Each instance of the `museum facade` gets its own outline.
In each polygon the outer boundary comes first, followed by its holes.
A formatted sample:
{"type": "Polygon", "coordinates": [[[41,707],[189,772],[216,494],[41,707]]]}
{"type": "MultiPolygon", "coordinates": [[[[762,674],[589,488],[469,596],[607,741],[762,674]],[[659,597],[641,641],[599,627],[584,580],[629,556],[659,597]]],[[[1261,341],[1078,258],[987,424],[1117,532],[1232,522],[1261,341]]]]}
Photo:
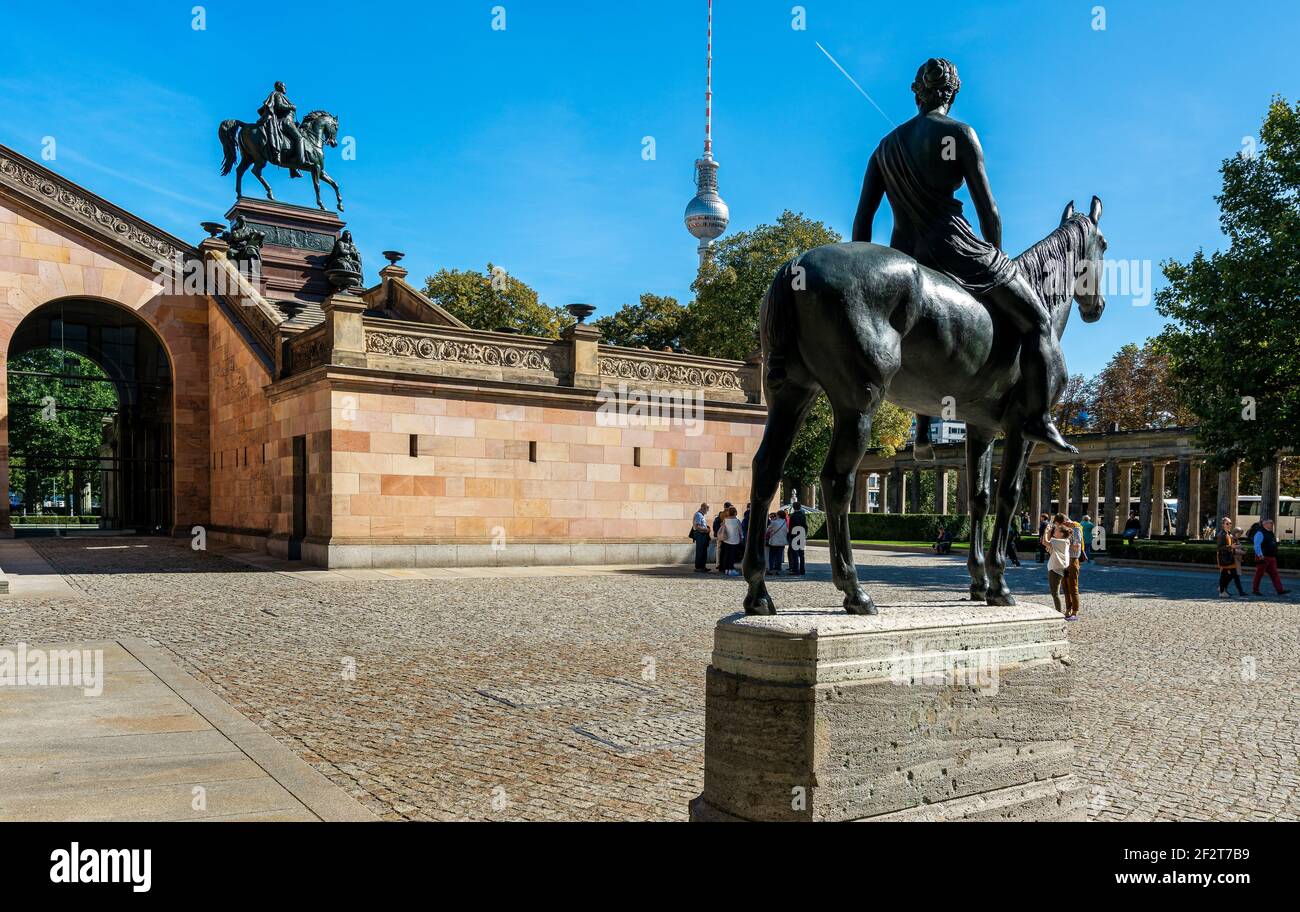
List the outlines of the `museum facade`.
{"type": "Polygon", "coordinates": [[[204,537],[328,567],[400,567],[556,563],[640,563],[686,560],[691,517],[701,502],[747,501],[752,460],[765,419],[758,360],[738,362],[604,345],[593,327],[577,321],[553,339],[471,329],[410,285],[395,253],[374,284],[338,290],[324,279],[326,257],[345,227],[333,213],[241,197],[221,224],[204,223],[209,237],[192,246],[0,145],[0,464],[0,535],[11,535],[32,512],[88,513],[102,529],[204,537]],[[117,404],[100,409],[97,452],[61,452],[52,435],[10,434],[38,409],[58,410],[58,393],[19,402],[12,393],[21,377],[23,389],[60,390],[96,381],[112,392],[117,404]],[[229,229],[239,220],[264,235],[260,268],[251,272],[232,256],[229,229]]]}

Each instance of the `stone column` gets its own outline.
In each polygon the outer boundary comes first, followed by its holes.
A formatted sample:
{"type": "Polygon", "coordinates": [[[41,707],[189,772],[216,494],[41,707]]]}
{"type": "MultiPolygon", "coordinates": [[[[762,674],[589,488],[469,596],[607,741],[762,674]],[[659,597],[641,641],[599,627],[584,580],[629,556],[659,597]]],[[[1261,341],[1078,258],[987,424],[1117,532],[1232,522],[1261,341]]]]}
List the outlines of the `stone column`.
{"type": "Polygon", "coordinates": [[[1261,483],[1261,499],[1260,520],[1269,519],[1277,520],[1280,509],[1280,486],[1281,464],[1280,460],[1275,460],[1263,468],[1261,483]]]}
{"type": "Polygon", "coordinates": [[[1214,519],[1214,527],[1217,532],[1224,517],[1230,517],[1235,524],[1237,515],[1239,475],[1240,463],[1235,461],[1230,468],[1219,472],[1217,485],[1218,495],[1217,513],[1214,519]]]}
{"type": "Polygon", "coordinates": [[[935,470],[935,513],[942,515],[949,513],[948,483],[948,470],[943,468],[935,470]]]}
{"type": "Polygon", "coordinates": [[[1155,512],[1152,508],[1152,501],[1154,481],[1154,463],[1151,458],[1143,459],[1139,507],[1139,515],[1141,526],[1141,536],[1150,537],[1153,518],[1155,512]]]}
{"type": "Polygon", "coordinates": [[[328,364],[365,367],[367,361],[363,315],[368,306],[363,298],[344,292],[338,292],[326,298],[322,304],[325,315],[327,339],[330,354],[328,364]]]}
{"type": "Polygon", "coordinates": [[[914,468],[911,472],[909,480],[909,497],[908,501],[909,505],[909,512],[913,514],[919,514],[921,510],[922,471],[918,468],[914,468]]]}
{"type": "Polygon", "coordinates": [[[1189,511],[1190,505],[1190,458],[1183,457],[1177,461],[1177,501],[1178,501],[1176,526],[1174,532],[1177,537],[1184,538],[1189,537],[1189,531],[1196,524],[1189,511]]]}
{"type": "Polygon", "coordinates": [[[969,509],[969,494],[967,482],[967,473],[965,468],[957,468],[956,501],[956,512],[960,515],[964,515],[968,513],[969,509]]]}
{"type": "Polygon", "coordinates": [[[1114,533],[1118,535],[1122,534],[1124,527],[1128,520],[1131,511],[1130,502],[1132,495],[1134,462],[1124,462],[1119,465],[1121,482],[1116,509],[1116,515],[1114,533]]]}
{"type": "Polygon", "coordinates": [[[1072,519],[1081,521],[1083,510],[1084,479],[1085,471],[1083,464],[1075,463],[1071,468],[1070,509],[1066,512],[1072,519]]]}
{"type": "Polygon", "coordinates": [[[904,512],[904,496],[905,476],[901,468],[895,465],[890,474],[891,513],[900,514],[904,512]]]}
{"type": "MultiPolygon", "coordinates": [[[[1116,499],[1117,495],[1118,465],[1114,460],[1108,460],[1105,464],[1105,505],[1104,526],[1109,534],[1114,535],[1119,534],[1114,525],[1117,512],[1116,499]]],[[[1104,522],[1102,517],[1093,517],[1100,526],[1104,522]]]]}
{"type": "Polygon", "coordinates": [[[1071,483],[1073,472],[1073,463],[1062,463],[1057,467],[1057,482],[1058,486],[1057,507],[1057,512],[1065,513],[1068,517],[1070,506],[1071,483]]]}
{"type": "Polygon", "coordinates": [[[963,608],[959,604],[898,606],[888,619],[846,616],[841,612],[803,612],[767,617],[732,616],[716,625],[712,661],[707,670],[703,793],[689,805],[692,821],[825,821],[1086,820],[1087,789],[1075,773],[1070,695],[1074,673],[1062,617],[1048,608],[1027,604],[998,608],[963,608]]]}
{"type": "Polygon", "coordinates": [[[1088,485],[1089,507],[1088,513],[1092,517],[1094,524],[1101,524],[1101,471],[1103,467],[1101,463],[1089,463],[1087,467],[1088,471],[1088,485]]]}
{"type": "Polygon", "coordinates": [[[1043,497],[1043,480],[1044,470],[1042,466],[1030,466],[1030,495],[1029,508],[1031,515],[1031,525],[1036,531],[1042,509],[1043,497]]]}
{"type": "MultiPolygon", "coordinates": [[[[14,531],[11,524],[9,494],[10,475],[9,470],[9,440],[8,433],[9,425],[7,409],[7,360],[0,362],[0,538],[14,538],[14,531]]],[[[3,582],[3,566],[0,567],[0,592],[7,591],[7,584],[3,582]]]]}
{"type": "Polygon", "coordinates": [[[1201,483],[1202,463],[1199,458],[1193,458],[1188,461],[1188,485],[1189,489],[1188,498],[1189,536],[1194,540],[1201,539],[1203,522],[1201,514],[1201,483]]]}

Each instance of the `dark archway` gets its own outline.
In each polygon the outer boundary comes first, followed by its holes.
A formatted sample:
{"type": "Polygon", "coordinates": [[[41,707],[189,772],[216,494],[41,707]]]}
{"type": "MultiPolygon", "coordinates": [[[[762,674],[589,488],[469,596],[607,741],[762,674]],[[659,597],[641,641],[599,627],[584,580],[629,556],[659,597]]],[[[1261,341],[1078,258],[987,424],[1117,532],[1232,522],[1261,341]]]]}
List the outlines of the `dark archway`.
{"type": "Polygon", "coordinates": [[[68,299],[48,303],[29,314],[16,329],[9,345],[8,362],[11,514],[16,533],[57,530],[68,526],[152,534],[169,533],[172,523],[173,388],[171,363],[157,334],[133,312],[115,305],[90,299],[68,299]]]}

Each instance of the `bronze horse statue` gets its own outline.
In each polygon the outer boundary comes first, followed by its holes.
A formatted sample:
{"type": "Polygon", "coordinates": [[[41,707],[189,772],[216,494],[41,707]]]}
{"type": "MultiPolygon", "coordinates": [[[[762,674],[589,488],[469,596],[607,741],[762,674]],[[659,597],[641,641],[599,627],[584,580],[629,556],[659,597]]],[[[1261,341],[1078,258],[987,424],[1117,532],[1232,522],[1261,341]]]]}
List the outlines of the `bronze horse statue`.
{"type": "Polygon", "coordinates": [[[298,127],[303,139],[303,155],[301,160],[276,160],[269,154],[257,125],[230,118],[220,125],[218,133],[224,153],[221,175],[228,175],[235,164],[238,153],[239,162],[236,174],[236,194],[242,196],[242,177],[251,165],[253,174],[265,188],[268,199],[275,200],[270,186],[261,174],[267,163],[311,173],[318,207],[323,209],[320,184],[322,179],[335,190],[338,212],[344,209],[338,184],[325,172],[323,164],[325,146],[337,146],[338,122],[334,115],[324,111],[314,111],[305,116],[298,127]]]}
{"type": "MultiPolygon", "coordinates": [[[[945,275],[922,266],[903,252],[870,243],[841,243],[817,247],[782,266],[764,300],[759,315],[768,421],[753,463],[751,517],[765,517],[798,430],[820,391],[826,392],[835,419],[832,440],[822,474],[833,580],[850,614],[875,615],[878,609],[857,578],[847,518],[858,466],[869,444],[873,415],[883,399],[921,414],[951,414],[967,423],[966,455],[972,536],[969,559],[970,598],[992,605],[1016,604],[1004,578],[1006,542],[1032,444],[1024,438],[1019,353],[1021,333],[945,275]],[[993,443],[1000,430],[1006,438],[997,492],[995,525],[988,559],[984,552],[984,522],[990,506],[993,443]]],[[[1096,196],[1086,217],[1067,205],[1058,228],[1013,261],[1050,309],[1053,332],[1059,342],[1075,300],[1086,323],[1100,319],[1106,303],[1101,291],[1106,243],[1098,226],[1103,204],[1096,196]]],[[[777,611],[764,581],[763,536],[749,535],[742,568],[749,587],[743,606],[748,614],[771,615],[777,611]]]]}

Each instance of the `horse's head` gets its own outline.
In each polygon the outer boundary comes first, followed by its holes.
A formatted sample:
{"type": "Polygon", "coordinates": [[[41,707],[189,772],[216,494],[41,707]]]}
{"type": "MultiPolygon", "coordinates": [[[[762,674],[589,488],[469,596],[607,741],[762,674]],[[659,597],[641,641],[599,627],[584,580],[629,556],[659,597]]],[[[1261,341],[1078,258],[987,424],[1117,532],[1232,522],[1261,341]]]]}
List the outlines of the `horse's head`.
{"type": "Polygon", "coordinates": [[[302,128],[304,133],[318,137],[323,144],[333,147],[337,145],[338,123],[336,116],[326,111],[312,111],[302,120],[302,128]]]}
{"type": "Polygon", "coordinates": [[[1103,288],[1104,276],[1104,259],[1107,243],[1099,227],[1099,221],[1102,211],[1102,201],[1093,195],[1089,214],[1085,218],[1076,214],[1073,201],[1068,204],[1062,216],[1062,225],[1076,218],[1080,220],[1084,228],[1083,250],[1077,262],[1072,297],[1078,304],[1081,318],[1089,323],[1099,320],[1106,306],[1103,288]]]}

